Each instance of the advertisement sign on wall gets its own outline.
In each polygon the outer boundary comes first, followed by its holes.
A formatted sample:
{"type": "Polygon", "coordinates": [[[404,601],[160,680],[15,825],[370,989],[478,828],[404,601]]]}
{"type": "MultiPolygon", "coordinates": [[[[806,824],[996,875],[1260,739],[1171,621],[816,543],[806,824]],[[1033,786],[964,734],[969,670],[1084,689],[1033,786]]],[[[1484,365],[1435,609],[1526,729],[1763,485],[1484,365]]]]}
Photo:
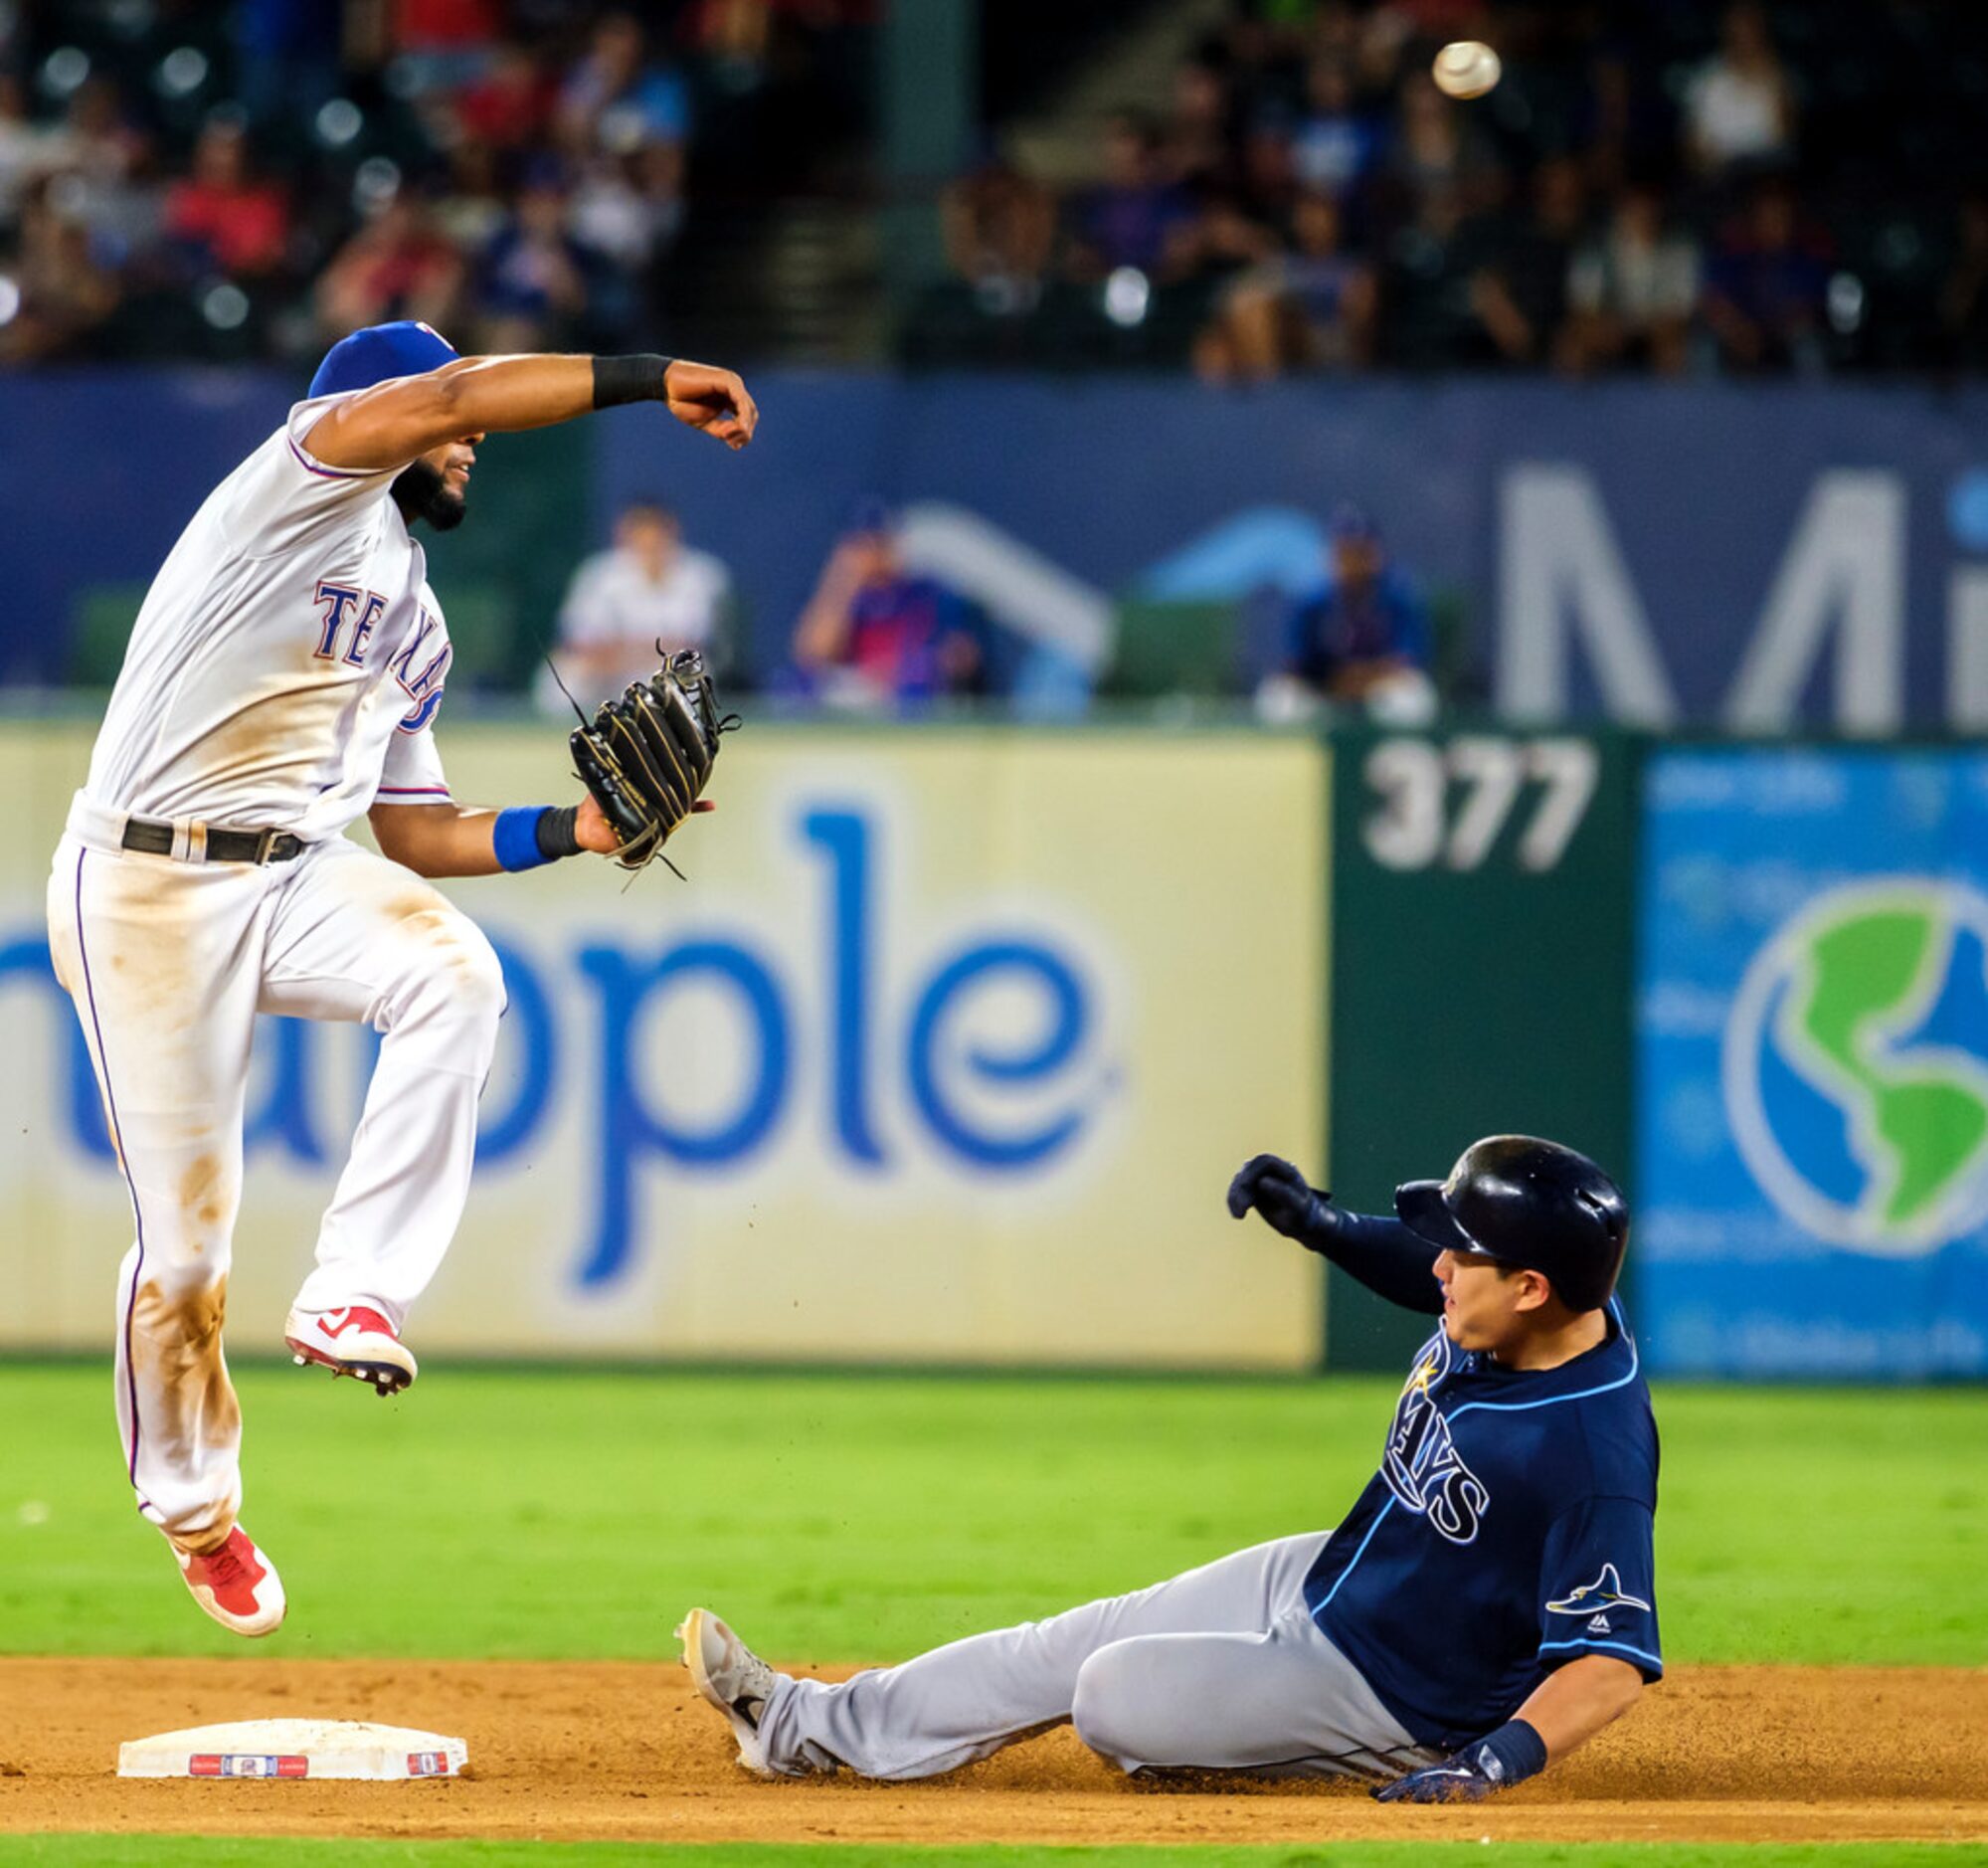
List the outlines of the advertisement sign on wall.
{"type": "MultiPolygon", "coordinates": [[[[663,498],[681,515],[686,540],[730,567],[749,665],[767,677],[789,659],[796,625],[853,512],[882,498],[901,508],[917,560],[1023,639],[1058,642],[1087,668],[1121,602],[1245,604],[1262,588],[1307,589],[1323,575],[1324,522],[1342,500],[1370,510],[1398,563],[1454,617],[1464,704],[1486,698],[1511,722],[1601,721],[1657,730],[1685,722],[1760,733],[1801,725],[1873,731],[1988,725],[1988,387],[1873,384],[1295,378],[1265,399],[1175,381],[753,372],[765,426],[753,450],[720,463],[704,441],[638,407],[533,436],[493,436],[479,458],[473,522],[430,545],[437,586],[459,626],[475,600],[499,627],[456,631],[461,654],[482,644],[477,679],[527,680],[567,577],[628,497],[663,498]]],[[[292,372],[108,369],[1,376],[0,682],[108,679],[84,638],[126,628],[144,584],[208,489],[272,431],[302,386],[292,372]],[[170,452],[131,450],[132,432],[173,435],[170,452]]]]}
{"type": "MultiPolygon", "coordinates": [[[[1349,731],[1335,738],[1331,1187],[1355,1211],[1387,1212],[1399,1181],[1443,1176],[1466,1145],[1492,1132],[1541,1134],[1585,1151],[1617,1175],[1627,1175],[1630,1131],[1630,1032],[1637,746],[1620,736],[1349,731]]],[[[1393,1369],[1428,1330],[1428,1318],[1387,1304],[1337,1272],[1328,1299],[1328,1366],[1393,1369]]]]}
{"type": "Polygon", "coordinates": [[[1648,769],[1638,1021],[1640,1207],[1636,1235],[1641,1321],[1655,1365],[1671,1373],[1904,1379],[1988,1373],[1988,1338],[1977,1296],[1988,1265],[1988,755],[1905,751],[1756,749],[1660,754],[1648,769]]]}
{"type": "MultiPolygon", "coordinates": [[[[1325,751],[1313,743],[1234,737],[756,729],[727,742],[713,817],[671,844],[690,881],[588,862],[448,886],[498,945],[510,1000],[485,1095],[474,1192],[458,1241],[411,1326],[421,1351],[1301,1368],[1319,1357],[1319,1265],[1265,1230],[1230,1225],[1221,1199],[1233,1165],[1258,1147],[1296,1152],[1322,1129],[1325,751]]],[[[0,963],[11,1062],[0,1091],[0,1275],[17,1298],[0,1318],[0,1346],[102,1348],[130,1215],[68,1004],[48,973],[42,890],[88,730],[22,729],[0,740],[0,782],[19,806],[0,835],[0,963]]],[[[250,1090],[248,1180],[230,1294],[230,1341],[239,1351],[273,1349],[363,1098],[373,1039],[361,1030],[266,1021],[250,1090]]],[[[458,798],[499,801],[571,795],[557,733],[444,727],[442,745],[458,798]]]]}

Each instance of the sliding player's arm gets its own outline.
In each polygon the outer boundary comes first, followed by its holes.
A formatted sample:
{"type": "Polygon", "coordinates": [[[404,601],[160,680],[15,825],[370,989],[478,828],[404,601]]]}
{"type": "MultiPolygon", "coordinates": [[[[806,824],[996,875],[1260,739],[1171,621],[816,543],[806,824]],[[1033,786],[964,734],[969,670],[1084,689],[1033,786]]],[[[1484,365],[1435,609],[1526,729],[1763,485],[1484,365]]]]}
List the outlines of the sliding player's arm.
{"type": "Polygon", "coordinates": [[[1324,1256],[1390,1303],[1423,1314],[1439,1314],[1443,1307],[1442,1291],[1433,1270],[1439,1250],[1397,1218],[1355,1214],[1334,1205],[1330,1193],[1312,1188],[1294,1164],[1273,1155],[1252,1157],[1231,1181],[1227,1199],[1231,1216],[1241,1219],[1253,1207],[1274,1229],[1324,1256]]]}

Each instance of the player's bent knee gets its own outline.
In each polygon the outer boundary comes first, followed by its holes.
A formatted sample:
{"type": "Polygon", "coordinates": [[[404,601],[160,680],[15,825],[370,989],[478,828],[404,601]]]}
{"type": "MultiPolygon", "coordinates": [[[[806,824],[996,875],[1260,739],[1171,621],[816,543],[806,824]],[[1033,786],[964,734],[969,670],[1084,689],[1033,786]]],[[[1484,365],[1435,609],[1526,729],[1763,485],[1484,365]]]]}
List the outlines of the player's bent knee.
{"type": "Polygon", "coordinates": [[[1139,1689],[1135,1650],[1137,1639],[1114,1642],[1092,1654],[1079,1669],[1073,1691],[1071,1723],[1079,1739],[1091,1750],[1131,1772],[1146,1754],[1139,1689]]]}
{"type": "Polygon", "coordinates": [[[441,930],[424,962],[416,996],[427,1001],[433,1014],[454,1023],[493,1029],[507,1003],[501,964],[487,937],[465,916],[455,916],[441,930]]]}

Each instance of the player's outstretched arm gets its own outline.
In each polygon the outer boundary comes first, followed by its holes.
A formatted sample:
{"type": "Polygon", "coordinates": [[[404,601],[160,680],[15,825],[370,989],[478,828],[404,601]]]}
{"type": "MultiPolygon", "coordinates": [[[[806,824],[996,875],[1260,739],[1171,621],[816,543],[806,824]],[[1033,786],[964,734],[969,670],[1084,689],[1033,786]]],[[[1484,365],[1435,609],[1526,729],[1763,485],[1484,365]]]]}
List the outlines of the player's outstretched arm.
{"type": "MultiPolygon", "coordinates": [[[[497,842],[498,810],[444,804],[428,805],[375,805],[368,821],[383,855],[430,879],[496,874],[516,865],[505,863],[497,842]]],[[[588,795],[573,810],[570,827],[571,850],[562,846],[558,853],[614,854],[620,841],[595,800],[588,795]]],[[[691,809],[699,815],[716,809],[712,800],[699,800],[691,809]]]]}
{"type": "Polygon", "coordinates": [[[1373,1792],[1380,1801],[1439,1802],[1474,1800],[1536,1775],[1570,1754],[1635,1705],[1644,1681],[1637,1667],[1607,1655],[1589,1654],[1576,1657],[1550,1674],[1504,1726],[1437,1765],[1415,1771],[1373,1792]]]}
{"type": "Polygon", "coordinates": [[[1311,1187],[1295,1164],[1268,1154],[1255,1156],[1233,1176],[1226,1200],[1231,1216],[1240,1220],[1254,1208],[1272,1228],[1328,1258],[1388,1301],[1421,1314],[1440,1314],[1442,1307],[1441,1289],[1433,1274],[1436,1249],[1396,1218],[1359,1215],[1333,1205],[1331,1194],[1311,1187]]]}
{"type": "Polygon", "coordinates": [[[562,423],[599,409],[639,401],[662,402],[675,418],[738,451],[749,444],[757,425],[757,408],[737,373],[714,366],[658,356],[603,357],[549,354],[462,358],[432,372],[381,383],[328,410],[309,432],[311,453],[328,467],[381,469],[401,466],[438,447],[487,433],[523,431],[562,423]]]}

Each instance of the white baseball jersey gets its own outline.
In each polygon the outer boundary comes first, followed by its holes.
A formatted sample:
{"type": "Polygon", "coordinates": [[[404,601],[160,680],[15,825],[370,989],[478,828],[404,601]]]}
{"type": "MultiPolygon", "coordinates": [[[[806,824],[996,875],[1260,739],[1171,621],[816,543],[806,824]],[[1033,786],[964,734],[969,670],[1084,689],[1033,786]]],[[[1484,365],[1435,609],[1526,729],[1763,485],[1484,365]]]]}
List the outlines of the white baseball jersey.
{"type": "Polygon", "coordinates": [[[92,756],[85,795],[97,806],[146,818],[292,832],[310,842],[334,837],[374,803],[434,804],[450,797],[432,732],[452,654],[440,606],[426,581],[426,559],[389,493],[400,467],[356,469],[329,467],[307,452],[311,429],[351,392],[298,402],[280,428],[216,488],[188,524],[147,592],[92,756]]]}

